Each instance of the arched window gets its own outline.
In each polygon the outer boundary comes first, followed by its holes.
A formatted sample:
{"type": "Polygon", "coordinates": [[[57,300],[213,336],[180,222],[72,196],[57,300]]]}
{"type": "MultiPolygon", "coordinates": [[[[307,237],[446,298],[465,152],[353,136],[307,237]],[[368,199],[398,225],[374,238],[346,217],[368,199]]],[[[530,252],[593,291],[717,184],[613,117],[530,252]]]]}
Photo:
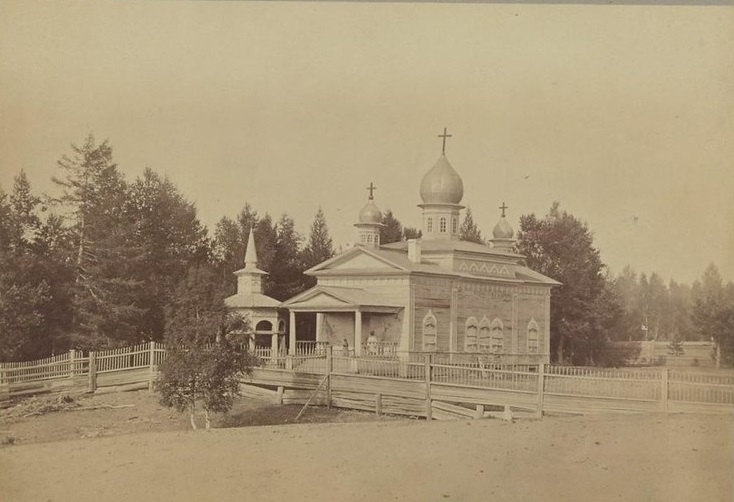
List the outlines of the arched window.
{"type": "Polygon", "coordinates": [[[262,320],[257,323],[255,327],[255,331],[262,331],[271,332],[272,330],[272,324],[271,322],[266,320],[262,320]]]}
{"type": "Polygon", "coordinates": [[[504,337],[503,329],[503,325],[500,319],[496,318],[492,321],[491,328],[491,352],[496,353],[501,353],[503,349],[504,337]]]}
{"type": "Polygon", "coordinates": [[[428,217],[427,222],[427,226],[426,228],[428,233],[432,232],[433,230],[433,221],[432,217],[428,217]]]}
{"type": "Polygon", "coordinates": [[[467,319],[465,324],[465,328],[464,341],[465,352],[477,352],[478,348],[477,344],[478,332],[478,324],[476,318],[472,316],[467,319]]]}
{"type": "Polygon", "coordinates": [[[484,316],[481,321],[479,325],[479,340],[478,347],[479,351],[485,352],[489,352],[491,348],[491,334],[490,323],[486,316],[484,316]]]}
{"type": "Polygon", "coordinates": [[[437,320],[430,309],[423,319],[422,327],[423,339],[423,351],[434,352],[437,350],[437,320]]]}
{"type": "Polygon", "coordinates": [[[528,353],[539,353],[539,327],[537,323],[534,319],[531,319],[527,327],[527,349],[528,353]]]}
{"type": "Polygon", "coordinates": [[[446,219],[445,217],[441,217],[440,220],[440,231],[441,233],[445,233],[447,228],[447,224],[446,219]]]}

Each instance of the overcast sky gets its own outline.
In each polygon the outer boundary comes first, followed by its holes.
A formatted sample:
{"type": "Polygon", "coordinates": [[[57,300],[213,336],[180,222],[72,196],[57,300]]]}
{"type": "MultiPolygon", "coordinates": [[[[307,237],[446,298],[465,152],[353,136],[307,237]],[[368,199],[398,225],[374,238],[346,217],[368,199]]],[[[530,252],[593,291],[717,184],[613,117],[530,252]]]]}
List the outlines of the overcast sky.
{"type": "Polygon", "coordinates": [[[305,234],[319,205],[323,208],[336,245],[352,240],[356,215],[367,199],[366,185],[375,182],[377,206],[391,209],[405,225],[420,226],[418,186],[441,152],[441,129],[450,128],[446,154],[465,182],[464,204],[470,206],[485,237],[491,233],[503,201],[509,205],[508,218],[517,230],[520,214],[545,214],[554,201],[589,224],[604,260],[616,274],[628,263],[638,270],[690,283],[713,261],[727,279],[734,279],[734,15],[733,7],[553,6],[499,4],[159,2],[40,3],[25,1],[0,1],[0,185],[9,191],[14,174],[24,168],[36,190],[49,192],[58,158],[91,132],[111,142],[117,163],[130,180],[148,166],[168,176],[195,205],[210,231],[222,215],[234,216],[247,201],[276,218],[284,211],[295,218],[297,228],[305,234]]]}

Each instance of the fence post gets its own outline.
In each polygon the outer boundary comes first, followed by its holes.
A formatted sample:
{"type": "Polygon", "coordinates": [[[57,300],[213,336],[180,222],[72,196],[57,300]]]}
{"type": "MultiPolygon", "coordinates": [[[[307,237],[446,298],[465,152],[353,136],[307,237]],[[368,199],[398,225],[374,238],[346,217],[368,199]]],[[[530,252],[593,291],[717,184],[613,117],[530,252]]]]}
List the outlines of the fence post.
{"type": "Polygon", "coordinates": [[[538,392],[537,401],[537,418],[542,418],[543,414],[544,396],[545,367],[545,363],[542,362],[538,364],[538,379],[537,394],[538,392]]]}
{"type": "Polygon", "coordinates": [[[431,354],[425,354],[425,374],[426,396],[426,417],[428,421],[432,420],[431,385],[431,354]]]}
{"type": "Polygon", "coordinates": [[[668,404],[669,382],[669,368],[666,367],[662,369],[661,376],[661,399],[662,409],[664,412],[668,412],[668,404]]]}
{"type": "Polygon", "coordinates": [[[148,391],[152,393],[154,389],[155,375],[156,372],[155,367],[155,342],[151,340],[149,343],[149,370],[148,391]]]}
{"type": "Polygon", "coordinates": [[[94,351],[89,351],[89,363],[88,386],[88,391],[91,393],[95,393],[97,386],[97,375],[96,360],[96,356],[94,351]]]}
{"type": "Polygon", "coordinates": [[[69,354],[69,379],[73,379],[75,375],[75,349],[70,349],[69,354]]]}
{"type": "Polygon", "coordinates": [[[7,370],[3,368],[0,368],[0,402],[6,400],[10,399],[10,384],[9,379],[7,375],[7,370]]]}
{"type": "Polygon", "coordinates": [[[331,384],[333,368],[333,347],[328,344],[326,353],[327,375],[327,408],[330,409],[331,407],[332,396],[331,395],[332,390],[331,388],[331,384]]]}

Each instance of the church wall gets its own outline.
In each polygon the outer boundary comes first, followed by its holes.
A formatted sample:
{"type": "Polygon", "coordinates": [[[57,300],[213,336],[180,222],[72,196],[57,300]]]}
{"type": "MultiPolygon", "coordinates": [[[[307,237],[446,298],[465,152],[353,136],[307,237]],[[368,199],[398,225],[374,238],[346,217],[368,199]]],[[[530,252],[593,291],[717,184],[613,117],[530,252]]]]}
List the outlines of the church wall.
{"type": "Polygon", "coordinates": [[[423,321],[429,310],[436,317],[437,339],[437,351],[450,351],[451,313],[452,279],[436,277],[420,277],[414,278],[413,290],[414,294],[414,314],[413,323],[414,335],[411,350],[423,351],[423,321]]]}
{"type": "Polygon", "coordinates": [[[465,349],[465,329],[467,318],[474,316],[479,324],[485,316],[490,323],[495,319],[499,319],[503,326],[503,342],[502,353],[513,353],[513,296],[516,287],[512,285],[500,285],[483,282],[467,281],[462,281],[460,290],[457,294],[457,341],[456,350],[462,353],[465,349]]]}
{"type": "Polygon", "coordinates": [[[521,288],[518,298],[518,352],[527,352],[527,329],[531,319],[534,319],[538,325],[538,344],[540,353],[547,353],[547,347],[550,345],[546,335],[550,332],[549,322],[551,321],[547,318],[547,306],[550,299],[548,295],[548,288],[539,288],[521,288]]]}

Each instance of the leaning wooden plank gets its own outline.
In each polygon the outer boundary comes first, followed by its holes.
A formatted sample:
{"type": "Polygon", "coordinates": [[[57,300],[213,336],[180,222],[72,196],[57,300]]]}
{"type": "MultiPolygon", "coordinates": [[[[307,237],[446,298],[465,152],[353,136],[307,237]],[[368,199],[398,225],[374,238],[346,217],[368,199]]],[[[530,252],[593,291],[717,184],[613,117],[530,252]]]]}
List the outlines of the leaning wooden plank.
{"type": "Polygon", "coordinates": [[[472,418],[476,415],[476,410],[472,409],[468,409],[460,406],[433,400],[432,402],[432,406],[434,410],[438,410],[452,414],[458,417],[472,418]]]}

